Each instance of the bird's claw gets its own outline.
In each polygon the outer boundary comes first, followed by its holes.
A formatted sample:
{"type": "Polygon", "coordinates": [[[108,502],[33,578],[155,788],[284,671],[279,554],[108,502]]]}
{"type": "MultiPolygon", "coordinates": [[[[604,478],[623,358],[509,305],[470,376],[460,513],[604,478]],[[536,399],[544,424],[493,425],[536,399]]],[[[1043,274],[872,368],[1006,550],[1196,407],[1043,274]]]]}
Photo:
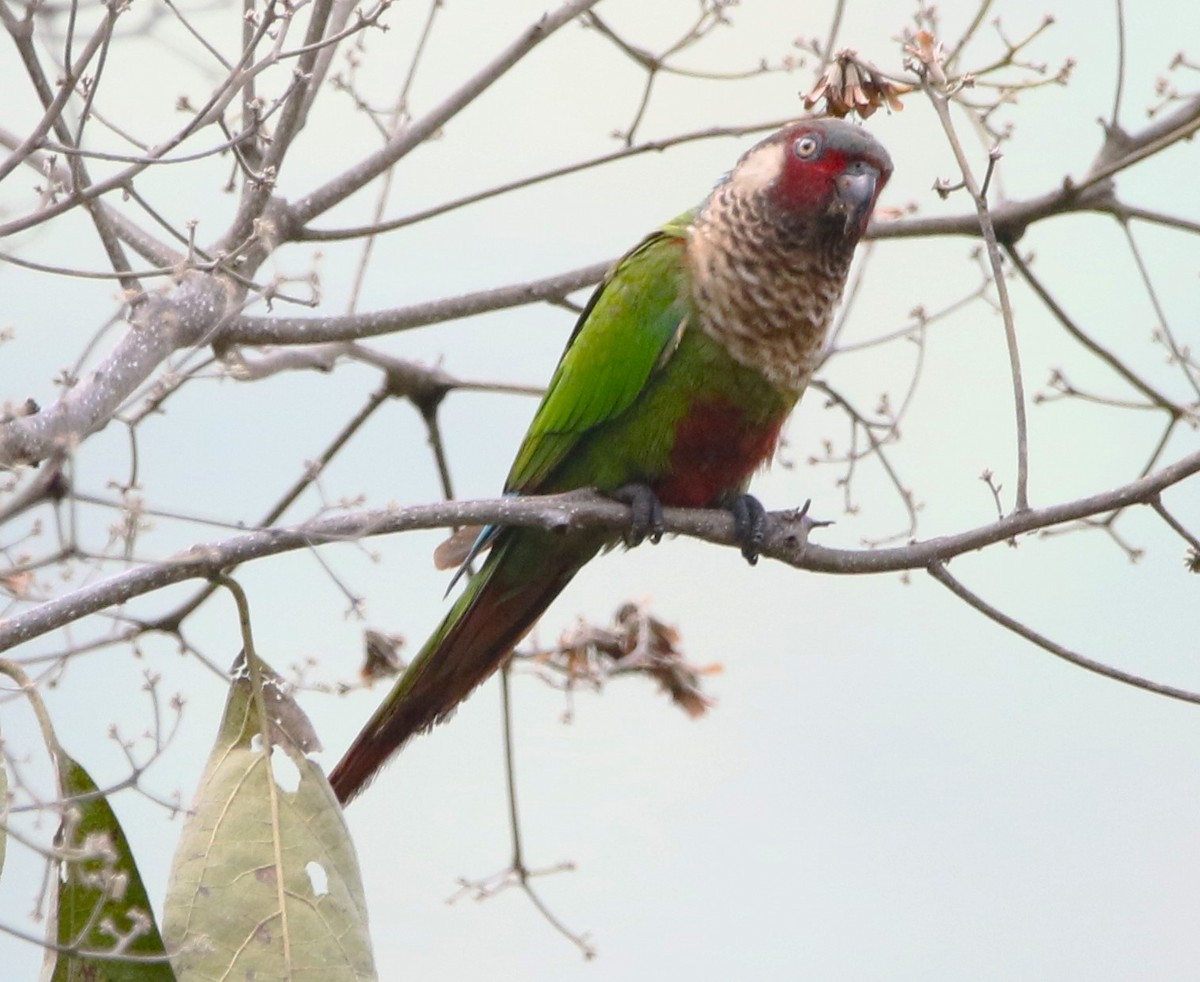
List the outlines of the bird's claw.
{"type": "Polygon", "coordinates": [[[625,535],[625,542],[630,547],[636,546],[647,538],[656,545],[664,534],[663,508],[660,500],[651,488],[644,484],[632,483],[622,487],[612,494],[613,498],[629,506],[632,514],[629,530],[625,535]]]}
{"type": "Polygon", "coordinates": [[[766,510],[760,501],[752,495],[743,493],[731,499],[727,507],[733,517],[735,541],[739,544],[743,556],[750,565],[756,565],[766,536],[768,522],[766,510]]]}

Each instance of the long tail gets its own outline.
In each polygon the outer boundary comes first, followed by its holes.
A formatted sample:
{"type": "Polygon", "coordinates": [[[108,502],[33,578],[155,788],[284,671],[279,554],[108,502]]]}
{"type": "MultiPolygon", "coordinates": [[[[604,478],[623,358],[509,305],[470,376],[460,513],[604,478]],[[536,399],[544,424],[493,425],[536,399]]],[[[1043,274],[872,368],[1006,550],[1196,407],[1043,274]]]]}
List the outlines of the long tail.
{"type": "Polygon", "coordinates": [[[569,549],[561,536],[535,530],[513,528],[503,534],[480,570],[328,777],[340,802],[346,804],[370,782],[380,768],[410,737],[442,720],[496,669],[543,612],[597,549],[575,541],[569,549]]]}

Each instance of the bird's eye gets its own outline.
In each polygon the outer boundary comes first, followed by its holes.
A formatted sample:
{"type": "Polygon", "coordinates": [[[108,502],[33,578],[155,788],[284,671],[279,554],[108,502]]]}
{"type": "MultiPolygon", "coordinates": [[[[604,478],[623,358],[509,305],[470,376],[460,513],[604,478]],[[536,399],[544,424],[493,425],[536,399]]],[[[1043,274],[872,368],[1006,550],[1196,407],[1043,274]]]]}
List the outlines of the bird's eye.
{"type": "Polygon", "coordinates": [[[818,154],[821,145],[819,139],[814,134],[807,134],[797,139],[793,144],[793,151],[796,157],[806,160],[814,157],[818,154]]]}

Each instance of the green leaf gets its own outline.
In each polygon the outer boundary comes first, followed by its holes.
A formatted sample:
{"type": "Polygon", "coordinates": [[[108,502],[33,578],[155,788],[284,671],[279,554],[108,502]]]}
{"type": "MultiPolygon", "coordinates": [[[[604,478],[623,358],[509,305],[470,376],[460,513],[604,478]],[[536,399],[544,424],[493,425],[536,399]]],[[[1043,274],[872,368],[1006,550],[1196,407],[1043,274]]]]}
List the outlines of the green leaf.
{"type": "Polygon", "coordinates": [[[242,674],[232,684],[220,730],[174,859],[163,926],[180,980],[230,978],[309,980],[370,980],[375,978],[360,872],[343,815],[323,772],[303,753],[316,743],[307,720],[273,677],[265,678],[263,697],[270,723],[270,744],[263,737],[263,727],[251,680],[242,674]]]}
{"type": "Polygon", "coordinates": [[[57,943],[78,953],[58,953],[52,982],[172,982],[176,978],[168,962],[125,960],[100,955],[145,958],[166,955],[143,883],[127,840],[117,818],[86,770],[65,753],[59,752],[59,766],[67,799],[56,845],[62,856],[57,908],[57,943]]]}

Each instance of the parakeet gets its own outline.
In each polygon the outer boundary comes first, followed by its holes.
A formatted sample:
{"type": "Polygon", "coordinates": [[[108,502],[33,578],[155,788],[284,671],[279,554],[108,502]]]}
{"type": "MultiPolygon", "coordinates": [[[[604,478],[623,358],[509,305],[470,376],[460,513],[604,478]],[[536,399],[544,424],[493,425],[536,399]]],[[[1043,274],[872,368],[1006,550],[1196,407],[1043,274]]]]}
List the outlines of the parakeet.
{"type": "MultiPolygon", "coordinates": [[[[847,278],[852,255],[892,169],[889,154],[856,124],[829,118],[803,118],[749,149],[697,208],[665,224],[619,260],[592,295],[570,339],[507,478],[506,494],[543,494],[590,487],[630,503],[638,533],[655,532],[662,506],[730,508],[744,553],[753,560],[763,532],[764,509],[746,491],[751,475],[772,457],[781,428],[811,377],[847,278]]],[[[498,666],[583,565],[618,540],[611,530],[583,530],[566,534],[530,528],[489,529],[491,553],[329,777],[338,798],[347,803],[412,735],[442,719],[498,666]]]]}

